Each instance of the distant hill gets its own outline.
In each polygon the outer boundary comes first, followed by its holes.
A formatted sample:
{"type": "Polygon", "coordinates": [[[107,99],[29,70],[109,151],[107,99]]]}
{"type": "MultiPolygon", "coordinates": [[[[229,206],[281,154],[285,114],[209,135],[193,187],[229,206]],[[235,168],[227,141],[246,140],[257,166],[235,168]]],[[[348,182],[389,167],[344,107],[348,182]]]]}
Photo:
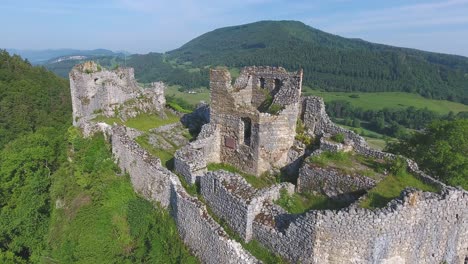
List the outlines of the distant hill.
{"type": "Polygon", "coordinates": [[[400,91],[418,93],[428,98],[441,99],[462,102],[468,105],[468,58],[460,56],[441,54],[372,43],[357,39],[349,39],[327,33],[313,28],[297,21],[262,21],[254,23],[217,29],[204,34],[190,41],[178,49],[168,52],[168,59],[176,59],[179,63],[190,62],[195,66],[216,65],[222,65],[238,67],[248,65],[280,65],[292,70],[304,68],[304,84],[314,88],[330,91],[361,91],[365,92],[388,91],[400,91]]]}
{"type": "Polygon", "coordinates": [[[44,68],[37,66],[33,66],[18,56],[11,56],[5,50],[0,50],[0,150],[7,143],[22,135],[34,132],[43,127],[59,127],[65,131],[71,124],[71,100],[68,80],[57,76],[44,68]]]}
{"type": "Polygon", "coordinates": [[[96,57],[107,56],[112,56],[128,54],[128,52],[114,52],[110,50],[102,49],[87,50],[65,49],[58,49],[34,50],[6,49],[11,54],[15,54],[19,55],[24,58],[29,60],[33,64],[45,64],[52,63],[60,61],[68,60],[89,59],[96,57]]]}
{"type": "MultiPolygon", "coordinates": [[[[318,30],[297,21],[261,21],[244,25],[222,28],[206,33],[190,41],[181,47],[163,54],[155,53],[128,56],[126,61],[117,55],[93,57],[104,66],[111,67],[119,64],[134,67],[137,79],[142,82],[149,82],[159,80],[172,84],[180,85],[187,89],[208,85],[209,67],[222,65],[237,68],[249,65],[261,65],[282,66],[290,70],[304,69],[304,84],[315,90],[349,92],[400,92],[417,93],[427,98],[448,100],[468,104],[468,57],[435,53],[371,43],[363,40],[345,38],[318,30]]],[[[61,76],[67,76],[71,68],[82,60],[67,60],[58,62],[50,61],[44,65],[61,76]]]]}

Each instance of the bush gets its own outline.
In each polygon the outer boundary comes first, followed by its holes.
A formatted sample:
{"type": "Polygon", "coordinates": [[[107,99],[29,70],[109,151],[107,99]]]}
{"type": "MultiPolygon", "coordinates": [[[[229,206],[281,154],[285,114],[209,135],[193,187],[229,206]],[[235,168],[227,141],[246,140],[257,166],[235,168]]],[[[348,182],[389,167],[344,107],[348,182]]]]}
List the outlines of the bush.
{"type": "Polygon", "coordinates": [[[272,103],[268,109],[268,113],[275,115],[276,115],[285,108],[281,105],[274,103],[273,104],[272,103]]]}
{"type": "Polygon", "coordinates": [[[331,141],[332,140],[335,142],[340,143],[344,143],[345,139],[345,138],[344,134],[340,133],[338,134],[336,134],[331,137],[331,141]]]}

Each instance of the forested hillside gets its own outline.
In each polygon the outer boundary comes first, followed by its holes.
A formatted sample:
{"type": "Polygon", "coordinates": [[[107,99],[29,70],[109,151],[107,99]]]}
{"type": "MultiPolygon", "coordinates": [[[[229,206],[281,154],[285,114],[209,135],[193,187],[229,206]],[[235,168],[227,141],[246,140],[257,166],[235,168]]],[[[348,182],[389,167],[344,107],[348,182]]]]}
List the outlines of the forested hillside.
{"type": "MultiPolygon", "coordinates": [[[[141,82],[164,81],[169,84],[180,85],[187,90],[201,86],[208,87],[208,68],[221,65],[236,68],[252,65],[262,65],[281,66],[291,70],[304,69],[304,85],[317,90],[355,92],[380,92],[399,91],[419,94],[427,98],[442,99],[468,104],[468,58],[460,56],[441,54],[372,43],[357,39],[348,39],[321,31],[296,21],[262,21],[254,23],[218,29],[204,34],[190,41],[181,47],[165,54],[157,53],[129,56],[126,61],[120,57],[104,57],[96,58],[101,65],[109,67],[117,65],[126,65],[134,68],[137,79],[141,82]]],[[[50,69],[65,78],[72,66],[81,61],[65,61],[45,65],[50,69]]]]}
{"type": "Polygon", "coordinates": [[[178,49],[168,52],[168,58],[175,59],[180,63],[189,62],[196,66],[215,65],[222,65],[238,67],[248,65],[276,65],[285,67],[291,70],[300,68],[304,68],[304,84],[312,87],[330,91],[364,91],[368,92],[383,91],[401,91],[418,93],[426,97],[437,99],[445,99],[461,102],[468,104],[468,57],[440,54],[376,44],[356,39],[349,39],[326,33],[295,21],[262,21],[244,25],[218,29],[200,36],[187,43],[178,49]]]}
{"type": "Polygon", "coordinates": [[[71,119],[71,103],[70,92],[68,88],[68,80],[59,77],[42,67],[33,67],[27,62],[17,55],[11,56],[5,51],[0,51],[0,150],[7,143],[20,136],[29,133],[38,131],[41,127],[52,127],[58,129],[69,126],[71,119]]]}
{"type": "Polygon", "coordinates": [[[5,50],[0,52],[0,263],[183,263],[197,263],[196,259],[190,255],[178,236],[174,221],[167,212],[136,195],[129,180],[114,164],[109,147],[102,135],[89,139],[83,139],[75,128],[71,128],[71,106],[68,80],[59,77],[41,67],[33,67],[18,56],[10,56],[5,50]]]}

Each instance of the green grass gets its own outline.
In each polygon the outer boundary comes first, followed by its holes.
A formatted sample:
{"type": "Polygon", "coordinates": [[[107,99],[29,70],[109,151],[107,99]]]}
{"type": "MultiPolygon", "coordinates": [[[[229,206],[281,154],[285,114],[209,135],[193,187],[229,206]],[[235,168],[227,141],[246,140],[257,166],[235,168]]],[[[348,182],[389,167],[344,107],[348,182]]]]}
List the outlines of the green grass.
{"type": "Polygon", "coordinates": [[[157,115],[141,114],[134,118],[128,119],[125,123],[126,126],[137,129],[143,131],[148,131],[153,128],[156,128],[162,126],[179,122],[180,118],[176,115],[169,111],[166,111],[167,118],[163,118],[157,115]]]}
{"type": "Polygon", "coordinates": [[[169,111],[165,111],[167,118],[163,118],[156,114],[141,114],[135,117],[136,118],[131,118],[124,122],[120,119],[115,117],[107,117],[99,115],[92,120],[98,122],[103,122],[112,125],[115,123],[140,130],[146,132],[151,129],[170,124],[176,123],[180,121],[180,118],[176,115],[169,111]]]}
{"type": "Polygon", "coordinates": [[[382,139],[378,139],[364,136],[365,139],[370,147],[375,149],[382,150],[386,147],[386,141],[382,139]]]}
{"type": "MultiPolygon", "coordinates": [[[[359,134],[359,135],[373,138],[380,139],[385,137],[385,135],[367,129],[362,127],[357,128],[355,127],[349,126],[342,124],[338,123],[334,123],[339,126],[347,129],[359,134]]],[[[336,119],[339,120],[341,119],[336,119]]]]}
{"type": "Polygon", "coordinates": [[[173,86],[169,86],[165,91],[165,95],[168,96],[173,96],[177,98],[181,98],[186,101],[190,104],[194,106],[198,105],[201,101],[208,103],[210,102],[210,93],[209,89],[205,88],[201,88],[194,90],[198,93],[192,94],[191,94],[184,92],[179,91],[180,86],[175,85],[173,86]]]}
{"type": "Polygon", "coordinates": [[[118,119],[120,118],[112,117],[106,117],[102,115],[97,115],[93,120],[93,121],[98,122],[103,122],[107,124],[112,125],[115,123],[119,124],[123,124],[122,120],[118,119]]]}
{"type": "Polygon", "coordinates": [[[176,149],[174,148],[167,150],[159,148],[155,148],[154,146],[149,143],[149,136],[146,134],[144,134],[134,139],[140,146],[146,150],[151,154],[161,160],[161,164],[167,168],[172,169],[173,165],[172,163],[174,155],[176,149]]]}
{"type": "Polygon", "coordinates": [[[321,167],[331,167],[339,170],[343,173],[350,174],[356,174],[361,175],[372,178],[379,179],[382,175],[385,170],[390,168],[392,164],[386,161],[381,161],[352,152],[336,152],[324,151],[323,153],[317,156],[313,156],[308,160],[312,163],[321,167]]]}
{"type": "Polygon", "coordinates": [[[411,174],[407,172],[403,172],[396,175],[389,175],[368,192],[367,197],[360,202],[361,207],[370,209],[379,208],[386,206],[388,202],[395,198],[399,197],[401,192],[407,187],[413,187],[424,191],[437,192],[438,188],[432,185],[423,182],[411,174]]]}
{"type": "Polygon", "coordinates": [[[45,263],[198,263],[197,259],[190,254],[178,235],[176,224],[167,210],[154,205],[140,197],[134,192],[129,177],[115,175],[118,170],[113,161],[110,149],[103,137],[99,136],[92,139],[75,138],[72,142],[74,150],[72,158],[74,162],[68,162],[62,166],[58,172],[52,175],[51,198],[54,202],[58,200],[62,201],[63,207],[53,207],[51,218],[50,230],[47,239],[50,248],[43,258],[45,263]]]}
{"type": "Polygon", "coordinates": [[[318,165],[322,167],[324,167],[332,165],[335,167],[341,167],[345,168],[349,167],[354,164],[351,158],[353,154],[350,152],[337,152],[325,151],[319,155],[315,156],[312,156],[309,160],[313,163],[318,165]]]}
{"type": "Polygon", "coordinates": [[[371,93],[355,92],[351,93],[341,92],[325,92],[311,89],[305,86],[303,86],[303,95],[313,95],[323,97],[326,103],[335,100],[344,100],[349,102],[354,106],[363,108],[365,110],[379,110],[385,108],[406,108],[412,106],[419,108],[423,108],[427,107],[428,109],[441,114],[446,114],[450,111],[457,113],[461,111],[468,111],[468,105],[442,100],[438,100],[428,99],[416,94],[400,92],[377,92],[371,93]],[[352,95],[358,95],[357,99],[350,97],[352,95]]]}
{"type": "Polygon", "coordinates": [[[232,80],[234,80],[238,78],[240,74],[240,69],[238,68],[229,68],[229,71],[231,75],[232,80]]]}
{"type": "Polygon", "coordinates": [[[333,135],[330,139],[335,142],[338,143],[344,143],[345,139],[345,138],[344,134],[340,133],[338,134],[333,135]]]}
{"type": "Polygon", "coordinates": [[[168,102],[166,103],[167,107],[169,107],[174,110],[181,113],[191,113],[192,111],[193,110],[189,110],[184,108],[175,102],[168,102]]]}
{"type": "Polygon", "coordinates": [[[284,209],[290,213],[295,214],[300,214],[306,212],[310,210],[339,209],[343,208],[349,205],[349,203],[335,200],[333,200],[324,195],[315,195],[311,193],[295,193],[290,195],[283,189],[280,194],[280,198],[274,202],[279,205],[284,209]]]}
{"type": "Polygon", "coordinates": [[[257,177],[257,176],[245,173],[241,171],[235,167],[231,165],[222,163],[210,163],[207,167],[208,170],[211,171],[223,170],[241,175],[249,184],[258,189],[268,187],[275,184],[277,182],[276,178],[271,176],[271,175],[266,174],[262,174],[262,175],[257,177]]]}

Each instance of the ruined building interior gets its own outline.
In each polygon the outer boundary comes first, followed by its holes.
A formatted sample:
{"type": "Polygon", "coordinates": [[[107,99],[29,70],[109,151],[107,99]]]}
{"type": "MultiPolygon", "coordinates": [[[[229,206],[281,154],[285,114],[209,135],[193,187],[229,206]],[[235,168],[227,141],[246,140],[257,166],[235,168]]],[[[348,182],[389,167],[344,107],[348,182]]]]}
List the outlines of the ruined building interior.
{"type": "Polygon", "coordinates": [[[112,71],[101,69],[97,64],[89,62],[75,67],[69,75],[73,102],[74,125],[81,128],[85,137],[101,131],[109,139],[116,162],[123,171],[128,174],[136,192],[168,209],[176,222],[181,239],[203,263],[262,263],[244,245],[254,240],[274,254],[291,263],[462,263],[468,259],[468,193],[463,189],[445,185],[420,170],[414,161],[370,148],[362,137],[333,123],[326,114],[323,99],[312,96],[301,96],[303,71],[289,72],[280,67],[244,67],[234,83],[228,70],[221,68],[212,69],[210,79],[211,105],[204,105],[186,116],[165,108],[164,83],[152,83],[149,88],[141,88],[134,79],[133,69],[123,68],[112,71]],[[389,176],[387,171],[372,172],[364,165],[358,163],[357,169],[334,166],[320,166],[313,159],[331,153],[348,153],[358,161],[362,160],[380,163],[403,159],[409,173],[428,186],[431,191],[405,188],[398,197],[379,207],[367,208],[361,206],[372,189],[389,176]],[[154,113],[164,118],[167,113],[181,116],[182,123],[189,127],[202,126],[194,140],[179,140],[174,144],[174,127],[182,127],[181,123],[167,125],[141,132],[122,123],[102,122],[97,116],[116,117],[122,120],[130,119],[143,113],[154,113]],[[347,202],[341,208],[309,209],[302,213],[291,213],[276,202],[283,196],[310,192],[322,195],[333,201],[347,202]],[[165,162],[138,143],[142,137],[148,138],[155,149],[169,142],[177,147],[170,162],[165,162]],[[281,174],[286,174],[293,177],[257,188],[246,178],[246,174],[259,178],[281,174]],[[211,164],[229,164],[239,172],[210,169],[211,164]],[[333,141],[335,135],[342,135],[343,141],[333,141]],[[228,234],[226,227],[234,231],[235,237],[228,234]],[[196,193],[189,191],[195,185],[196,193]],[[220,220],[228,226],[223,227],[220,220]]]}

